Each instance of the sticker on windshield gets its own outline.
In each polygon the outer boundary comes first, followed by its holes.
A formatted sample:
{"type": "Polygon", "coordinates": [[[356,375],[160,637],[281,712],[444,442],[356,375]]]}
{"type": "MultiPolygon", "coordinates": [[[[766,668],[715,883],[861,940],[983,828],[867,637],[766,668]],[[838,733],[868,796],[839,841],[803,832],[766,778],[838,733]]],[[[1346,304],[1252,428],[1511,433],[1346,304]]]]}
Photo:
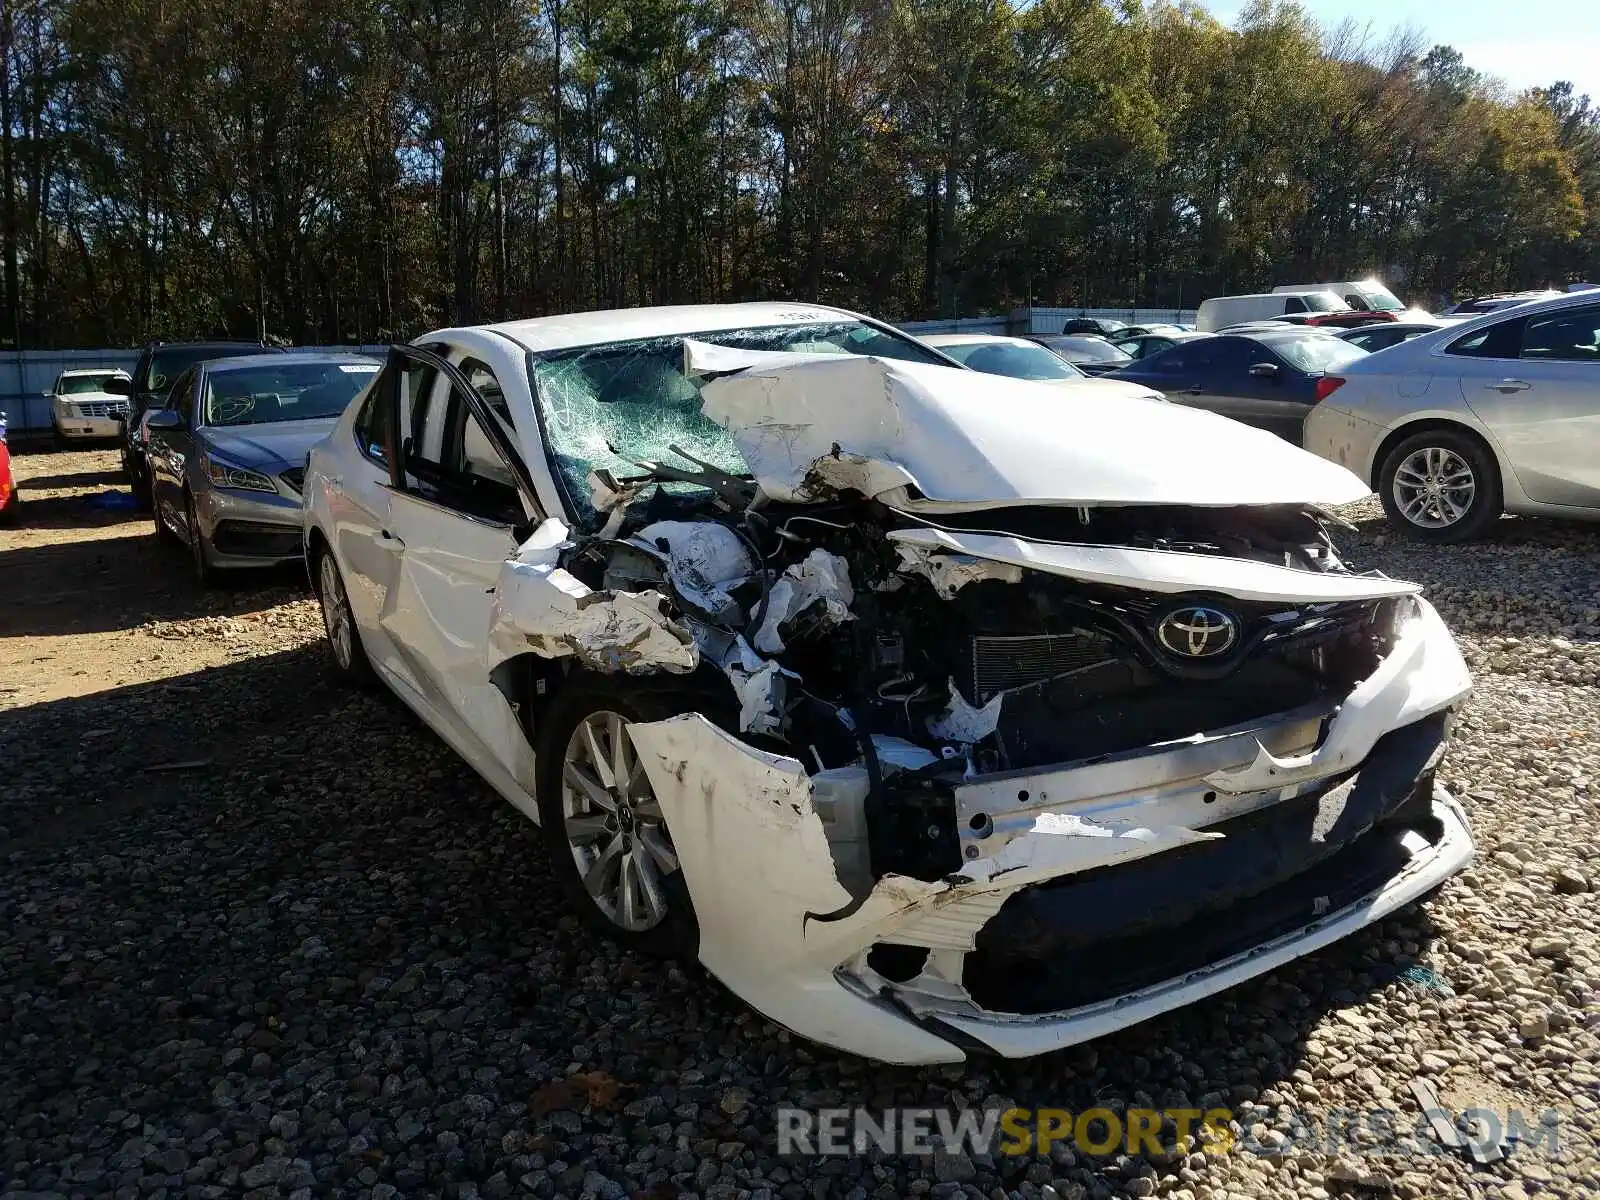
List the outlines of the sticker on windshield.
{"type": "Polygon", "coordinates": [[[349,374],[372,374],[377,372],[380,368],[375,364],[340,364],[338,368],[341,372],[349,374]]]}

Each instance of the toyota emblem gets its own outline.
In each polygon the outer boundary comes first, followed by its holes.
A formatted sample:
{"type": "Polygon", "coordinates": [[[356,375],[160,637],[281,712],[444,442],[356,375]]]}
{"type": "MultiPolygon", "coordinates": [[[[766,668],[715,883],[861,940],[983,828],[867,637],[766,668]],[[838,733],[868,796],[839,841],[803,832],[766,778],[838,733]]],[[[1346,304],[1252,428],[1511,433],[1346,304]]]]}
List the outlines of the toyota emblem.
{"type": "Polygon", "coordinates": [[[1201,606],[1188,606],[1173,610],[1160,621],[1156,629],[1157,640],[1166,651],[1176,656],[1194,659],[1212,658],[1225,654],[1234,647],[1237,640],[1237,624],[1233,617],[1218,609],[1201,606]]]}

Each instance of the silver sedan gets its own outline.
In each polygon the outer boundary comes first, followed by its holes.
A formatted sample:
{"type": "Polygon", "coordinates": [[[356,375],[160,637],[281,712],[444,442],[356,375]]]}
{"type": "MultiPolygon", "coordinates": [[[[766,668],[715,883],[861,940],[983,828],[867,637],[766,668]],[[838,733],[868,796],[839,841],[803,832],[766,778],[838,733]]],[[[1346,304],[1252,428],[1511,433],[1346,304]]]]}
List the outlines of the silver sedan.
{"type": "Polygon", "coordinates": [[[155,531],[159,540],[185,543],[201,583],[209,582],[217,570],[298,561],[301,555],[302,487],[305,462],[311,446],[325,437],[351,400],[376,377],[380,363],[354,355],[301,352],[227,358],[197,363],[177,379],[167,397],[165,409],[147,414],[155,531]]]}
{"type": "Polygon", "coordinates": [[[1600,295],[1580,293],[1491,313],[1423,335],[1342,368],[1337,382],[1305,420],[1304,447],[1350,469],[1374,486],[1392,523],[1425,540],[1460,541],[1484,534],[1502,512],[1600,520],[1600,295]]]}

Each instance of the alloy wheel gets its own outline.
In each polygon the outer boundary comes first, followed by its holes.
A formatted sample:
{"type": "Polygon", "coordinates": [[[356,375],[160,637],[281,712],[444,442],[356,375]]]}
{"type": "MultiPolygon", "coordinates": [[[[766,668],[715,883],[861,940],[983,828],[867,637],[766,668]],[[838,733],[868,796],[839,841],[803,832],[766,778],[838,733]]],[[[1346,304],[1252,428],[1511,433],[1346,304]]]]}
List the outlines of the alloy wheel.
{"type": "Polygon", "coordinates": [[[1477,492],[1477,481],[1471,464],[1453,450],[1439,446],[1424,446],[1409,454],[1396,468],[1391,486],[1395,503],[1404,518],[1417,527],[1427,529],[1445,529],[1461,521],[1471,509],[1477,492]]]}
{"type": "Polygon", "coordinates": [[[571,733],[563,758],[561,796],[565,836],[585,890],[601,913],[616,926],[632,933],[657,927],[668,916],[668,901],[661,880],[679,869],[661,809],[628,735],[626,719],[613,711],[601,710],[587,715],[571,733]]]}
{"type": "Polygon", "coordinates": [[[353,660],[353,631],[341,578],[331,554],[326,552],[321,555],[319,566],[319,591],[326,632],[337,664],[341,670],[350,670],[353,660]]]}

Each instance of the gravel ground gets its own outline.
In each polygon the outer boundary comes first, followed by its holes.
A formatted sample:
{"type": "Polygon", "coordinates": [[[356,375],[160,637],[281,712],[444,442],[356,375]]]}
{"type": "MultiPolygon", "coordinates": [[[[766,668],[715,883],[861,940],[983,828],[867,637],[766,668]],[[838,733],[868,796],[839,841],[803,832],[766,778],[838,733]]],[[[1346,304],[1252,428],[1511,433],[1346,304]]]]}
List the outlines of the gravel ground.
{"type": "Polygon", "coordinates": [[[25,528],[0,533],[0,948],[0,1193],[87,1196],[655,1197],[1148,1196],[1582,1196],[1600,1191],[1595,1132],[1600,1080],[1600,905],[1589,878],[1600,740],[1600,537],[1594,528],[1507,519],[1485,544],[1434,551],[1388,537],[1375,505],[1355,507],[1347,549],[1359,563],[1421,580],[1460,638],[1479,681],[1444,773],[1474,820],[1481,861],[1429,902],[1328,951],[1190,1009],[1043,1060],[923,1070],[881,1068],[802,1044],[739,1004],[699,972],[634,960],[582,931],[555,894],[527,826],[396,702],[329,682],[315,609],[291,577],[248,580],[202,596],[139,521],[86,506],[111,481],[109,454],[20,455],[25,528]],[[1229,1107],[1268,1144],[1297,1110],[1394,1108],[1406,1132],[1420,1117],[1407,1085],[1429,1076],[1449,1105],[1560,1111],[1559,1155],[1526,1151],[1481,1167],[1410,1137],[1372,1157],[1303,1151],[1096,1159],[1058,1148],[1049,1158],[779,1158],[773,1111],[778,1105],[1229,1107]]]}

